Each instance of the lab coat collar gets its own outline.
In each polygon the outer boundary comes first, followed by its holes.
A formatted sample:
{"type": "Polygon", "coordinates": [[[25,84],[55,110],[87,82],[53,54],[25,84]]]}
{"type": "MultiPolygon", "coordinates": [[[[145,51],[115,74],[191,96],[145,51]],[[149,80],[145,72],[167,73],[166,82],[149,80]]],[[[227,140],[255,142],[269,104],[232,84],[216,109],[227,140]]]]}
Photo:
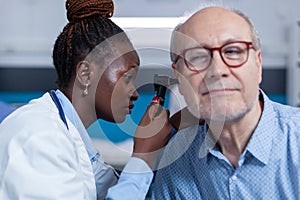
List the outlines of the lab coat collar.
{"type": "Polygon", "coordinates": [[[77,113],[73,106],[69,100],[60,90],[56,90],[55,93],[57,96],[60,102],[66,117],[67,117],[76,128],[78,131],[84,144],[89,157],[92,164],[93,164],[93,162],[97,160],[99,156],[100,156],[95,147],[87,131],[77,113]]]}

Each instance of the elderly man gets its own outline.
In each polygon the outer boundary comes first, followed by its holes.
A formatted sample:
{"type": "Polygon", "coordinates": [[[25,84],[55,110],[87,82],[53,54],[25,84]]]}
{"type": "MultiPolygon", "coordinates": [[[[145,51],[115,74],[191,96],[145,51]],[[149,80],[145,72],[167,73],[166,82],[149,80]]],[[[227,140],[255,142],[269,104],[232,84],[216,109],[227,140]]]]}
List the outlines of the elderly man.
{"type": "Polygon", "coordinates": [[[262,80],[262,62],[259,38],[251,21],[243,13],[216,6],[200,9],[174,31],[171,43],[172,58],[174,73],[179,81],[179,91],[185,98],[189,112],[198,119],[204,119],[206,123],[192,123],[180,130],[168,144],[160,161],[153,189],[153,199],[259,199],[300,199],[300,109],[279,104],[271,101],[259,87],[262,80]]]}

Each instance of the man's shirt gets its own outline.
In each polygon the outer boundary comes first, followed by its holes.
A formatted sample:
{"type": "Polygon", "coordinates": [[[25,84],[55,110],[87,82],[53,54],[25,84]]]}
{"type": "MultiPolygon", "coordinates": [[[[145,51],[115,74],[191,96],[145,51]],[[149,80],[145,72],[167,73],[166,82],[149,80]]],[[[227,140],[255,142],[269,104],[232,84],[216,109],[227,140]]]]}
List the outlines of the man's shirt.
{"type": "Polygon", "coordinates": [[[244,151],[239,159],[237,168],[233,167],[225,156],[221,153],[214,140],[207,133],[207,125],[201,126],[193,126],[179,131],[168,145],[160,162],[160,168],[157,173],[155,179],[152,198],[157,200],[170,199],[269,199],[300,199],[300,109],[279,104],[269,100],[267,96],[261,91],[264,103],[264,109],[260,121],[244,151]]]}

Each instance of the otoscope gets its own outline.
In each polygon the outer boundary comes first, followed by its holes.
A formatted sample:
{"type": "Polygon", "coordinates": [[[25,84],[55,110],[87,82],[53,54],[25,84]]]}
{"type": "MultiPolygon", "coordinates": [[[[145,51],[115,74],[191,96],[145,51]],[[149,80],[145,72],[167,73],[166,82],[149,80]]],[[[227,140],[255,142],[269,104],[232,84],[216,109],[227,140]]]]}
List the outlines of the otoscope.
{"type": "MultiPolygon", "coordinates": [[[[159,108],[155,116],[159,115],[165,102],[165,96],[167,88],[170,86],[178,83],[178,80],[172,78],[168,76],[155,74],[154,77],[154,88],[156,92],[156,96],[152,100],[158,101],[161,106],[159,108]]],[[[204,124],[204,120],[201,119],[199,120],[188,111],[187,106],[174,114],[169,120],[172,125],[174,129],[172,131],[172,135],[179,130],[189,126],[189,125],[196,124],[204,124]]]]}
{"type": "Polygon", "coordinates": [[[174,84],[177,84],[179,80],[171,78],[170,76],[162,75],[155,74],[154,77],[154,89],[156,92],[156,96],[154,97],[152,101],[160,102],[159,103],[160,105],[156,114],[154,115],[157,116],[161,113],[161,112],[163,108],[165,102],[165,98],[166,92],[168,87],[174,84]]]}
{"type": "Polygon", "coordinates": [[[161,106],[164,106],[165,100],[166,91],[168,87],[174,84],[177,84],[179,80],[171,78],[170,76],[162,75],[155,74],[154,77],[154,89],[156,92],[156,96],[153,98],[156,98],[161,106]]]}

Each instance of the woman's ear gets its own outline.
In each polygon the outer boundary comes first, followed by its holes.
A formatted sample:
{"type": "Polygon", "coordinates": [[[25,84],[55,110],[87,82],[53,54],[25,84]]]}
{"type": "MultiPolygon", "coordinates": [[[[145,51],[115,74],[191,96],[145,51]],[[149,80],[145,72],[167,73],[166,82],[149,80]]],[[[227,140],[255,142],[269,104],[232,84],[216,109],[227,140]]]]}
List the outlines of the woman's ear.
{"type": "Polygon", "coordinates": [[[88,93],[88,87],[89,87],[91,83],[90,79],[91,80],[92,71],[93,69],[90,63],[86,61],[82,61],[78,63],[76,67],[76,74],[77,74],[76,78],[78,82],[79,82],[83,89],[83,96],[86,96],[88,93]]]}

